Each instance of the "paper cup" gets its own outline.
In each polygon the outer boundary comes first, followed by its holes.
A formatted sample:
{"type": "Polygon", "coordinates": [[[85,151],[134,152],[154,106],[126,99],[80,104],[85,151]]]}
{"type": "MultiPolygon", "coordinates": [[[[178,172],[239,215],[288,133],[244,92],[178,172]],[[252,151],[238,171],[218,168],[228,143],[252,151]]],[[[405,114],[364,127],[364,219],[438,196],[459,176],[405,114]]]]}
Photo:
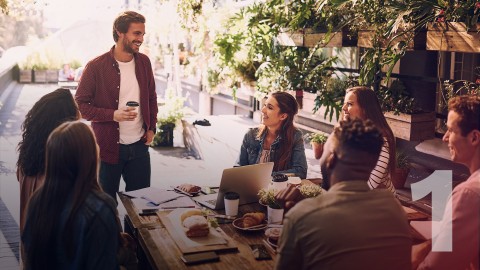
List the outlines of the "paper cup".
{"type": "Polygon", "coordinates": [[[226,215],[229,216],[237,216],[238,212],[239,200],[239,194],[234,192],[226,192],[224,196],[225,212],[226,215]]]}

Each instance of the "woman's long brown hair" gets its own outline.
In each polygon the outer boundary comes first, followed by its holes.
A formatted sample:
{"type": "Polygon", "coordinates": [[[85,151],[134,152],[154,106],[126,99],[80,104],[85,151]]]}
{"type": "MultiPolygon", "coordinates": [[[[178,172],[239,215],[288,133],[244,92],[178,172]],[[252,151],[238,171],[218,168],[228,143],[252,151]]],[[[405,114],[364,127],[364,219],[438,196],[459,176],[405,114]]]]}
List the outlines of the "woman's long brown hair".
{"type": "Polygon", "coordinates": [[[56,128],[49,137],[46,146],[46,158],[45,183],[34,195],[30,201],[28,209],[32,240],[26,256],[26,269],[55,269],[55,257],[53,253],[56,249],[56,241],[59,237],[64,240],[67,256],[72,257],[76,248],[73,243],[74,235],[74,222],[78,211],[91,190],[101,190],[97,180],[98,172],[99,156],[94,135],[90,128],[82,122],[76,121],[65,123],[56,128]],[[73,198],[62,236],[57,234],[63,229],[59,227],[61,214],[67,205],[69,198],[73,198]]]}
{"type": "MultiPolygon", "coordinates": [[[[291,150],[292,146],[294,143],[294,137],[296,129],[293,123],[294,118],[298,111],[298,104],[296,100],[293,96],[286,92],[274,92],[270,95],[276,100],[278,104],[280,109],[280,113],[287,113],[287,118],[283,122],[282,126],[277,135],[279,135],[282,141],[280,148],[275,152],[274,160],[274,166],[273,171],[279,171],[286,170],[289,162],[291,158],[292,151],[291,150]]],[[[266,126],[262,125],[259,130],[256,138],[261,138],[267,131],[266,126]]]]}
{"type": "MultiPolygon", "coordinates": [[[[389,151],[389,162],[388,166],[390,174],[394,172],[396,165],[396,149],[395,138],[391,129],[386,120],[377,97],[375,93],[371,88],[363,86],[355,86],[357,87],[347,88],[346,93],[352,92],[356,95],[358,104],[363,111],[365,118],[371,120],[377,128],[381,130],[382,134],[387,140],[389,151]]],[[[340,118],[343,119],[343,110],[340,118]]]]}

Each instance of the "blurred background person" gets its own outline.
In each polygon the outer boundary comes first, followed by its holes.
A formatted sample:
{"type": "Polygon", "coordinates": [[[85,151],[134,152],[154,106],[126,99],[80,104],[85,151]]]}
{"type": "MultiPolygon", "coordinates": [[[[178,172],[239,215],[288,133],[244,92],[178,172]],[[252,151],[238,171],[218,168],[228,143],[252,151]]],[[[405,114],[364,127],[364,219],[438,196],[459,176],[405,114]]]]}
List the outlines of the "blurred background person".
{"type": "Polygon", "coordinates": [[[66,63],[67,64],[64,64],[62,69],[60,69],[59,74],[59,81],[73,81],[75,76],[75,71],[72,69],[71,69],[70,65],[66,63]]]}

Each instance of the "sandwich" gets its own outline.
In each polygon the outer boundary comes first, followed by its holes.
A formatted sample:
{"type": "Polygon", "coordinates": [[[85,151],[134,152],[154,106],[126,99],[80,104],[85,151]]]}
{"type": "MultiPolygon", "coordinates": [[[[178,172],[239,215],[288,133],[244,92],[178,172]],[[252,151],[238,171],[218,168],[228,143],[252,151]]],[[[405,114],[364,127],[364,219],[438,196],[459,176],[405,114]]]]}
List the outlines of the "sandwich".
{"type": "Polygon", "coordinates": [[[203,216],[201,210],[196,209],[194,210],[189,210],[183,213],[182,214],[180,219],[183,226],[186,230],[187,237],[201,237],[209,235],[210,230],[207,219],[203,216]]]}

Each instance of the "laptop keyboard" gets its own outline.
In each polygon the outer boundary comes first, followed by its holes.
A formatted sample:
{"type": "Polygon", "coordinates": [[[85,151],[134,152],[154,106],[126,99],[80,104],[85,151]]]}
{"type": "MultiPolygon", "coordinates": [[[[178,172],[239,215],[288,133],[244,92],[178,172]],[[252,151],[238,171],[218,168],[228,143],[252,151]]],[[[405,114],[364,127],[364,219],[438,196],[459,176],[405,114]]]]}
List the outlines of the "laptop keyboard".
{"type": "Polygon", "coordinates": [[[216,201],[218,200],[215,199],[211,199],[213,200],[207,200],[206,202],[212,205],[216,205],[216,201]]]}

